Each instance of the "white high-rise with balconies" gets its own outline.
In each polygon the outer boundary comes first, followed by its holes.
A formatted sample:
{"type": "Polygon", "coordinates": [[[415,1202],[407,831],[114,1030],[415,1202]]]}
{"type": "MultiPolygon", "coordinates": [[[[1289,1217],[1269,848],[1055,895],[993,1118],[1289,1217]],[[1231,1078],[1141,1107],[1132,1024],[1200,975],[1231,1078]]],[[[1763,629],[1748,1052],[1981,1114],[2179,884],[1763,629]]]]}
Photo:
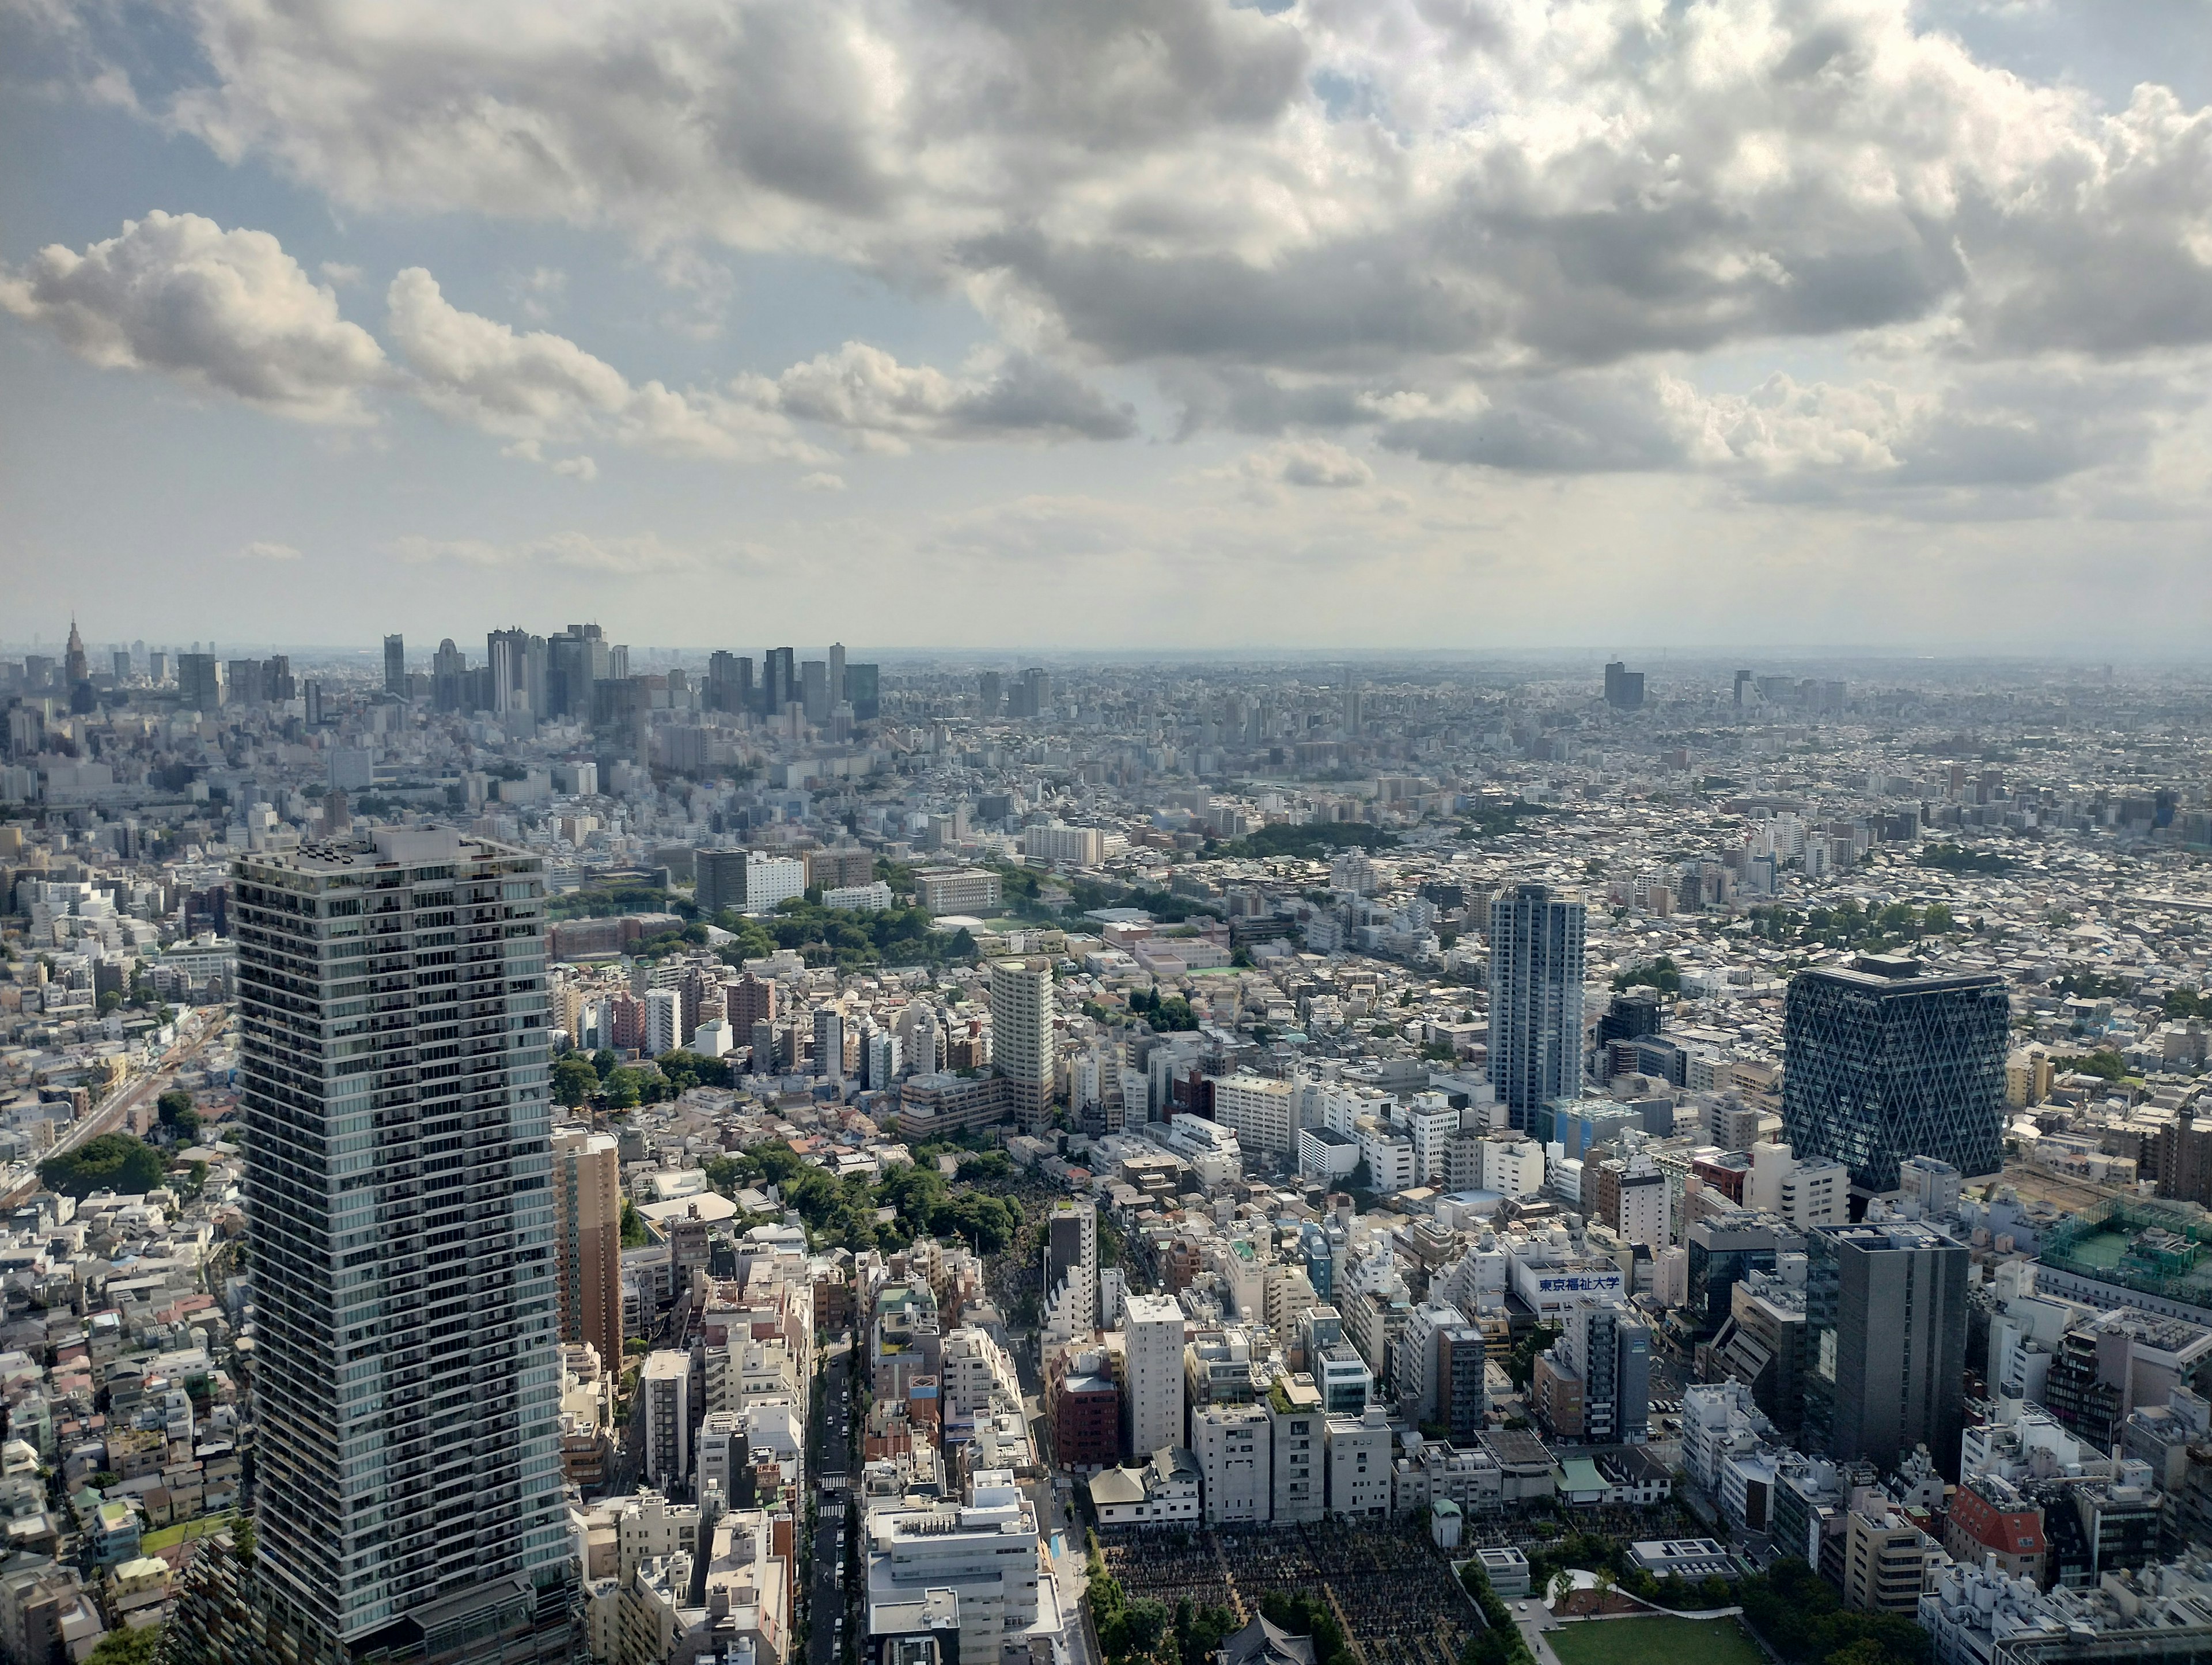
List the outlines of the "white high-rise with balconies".
{"type": "Polygon", "coordinates": [[[1057,1060],[1053,1026],[1053,975],[1048,966],[1031,966],[1020,959],[992,962],[988,984],[992,1024],[992,1060],[994,1070],[1013,1086],[1014,1113],[1025,1127],[1032,1132],[1044,1122],[1055,1094],[1057,1060]]]}
{"type": "Polygon", "coordinates": [[[548,1662],[572,1657],[574,1576],[558,1449],[559,1340],[550,1170],[542,859],[447,829],[380,829],[368,841],[244,855],[233,868],[251,1261],[256,1319],[258,1580],[272,1621],[294,1635],[301,1658],[440,1649],[441,1638],[475,1636],[482,1657],[548,1662]]]}
{"type": "Polygon", "coordinates": [[[1184,1442],[1184,1316],[1178,1301],[1169,1296],[1130,1296],[1124,1303],[1126,1386],[1125,1403],[1130,1459],[1139,1463],[1163,1448],[1182,1446],[1184,1442]]]}

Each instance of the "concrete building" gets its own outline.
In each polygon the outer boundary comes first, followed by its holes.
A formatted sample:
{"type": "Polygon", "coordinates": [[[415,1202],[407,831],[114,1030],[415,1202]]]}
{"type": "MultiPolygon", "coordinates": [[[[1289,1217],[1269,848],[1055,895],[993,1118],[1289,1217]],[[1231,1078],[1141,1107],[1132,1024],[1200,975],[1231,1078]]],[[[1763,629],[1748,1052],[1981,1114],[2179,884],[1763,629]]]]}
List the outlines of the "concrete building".
{"type": "Polygon", "coordinates": [[[1291,1081],[1241,1072],[1234,1075],[1209,1079],[1214,1120],[1234,1133],[1242,1149],[1288,1158],[1296,1155],[1297,1135],[1296,1102],[1297,1085],[1291,1081]]]}
{"type": "Polygon", "coordinates": [[[1271,1422],[1270,1440],[1272,1456],[1271,1516],[1279,1522],[1293,1523],[1321,1520],[1326,1511],[1326,1449],[1322,1393],[1309,1376],[1278,1376],[1266,1402],[1271,1422]]]}
{"type": "Polygon", "coordinates": [[[1049,1114],[1056,1088],[1057,1054],[1053,1026],[1053,976],[1048,966],[1003,959],[990,963],[988,985],[992,1022],[992,1064],[994,1073],[1007,1082],[1016,1117],[1030,1132],[1042,1126],[1049,1114]]]}
{"type": "Polygon", "coordinates": [[[649,1352],[641,1364],[639,1383],[644,1431],[645,1472],[648,1480],[664,1486],[683,1486],[690,1474],[690,1420],[691,1363],[689,1352],[670,1350],[649,1352]]]}
{"type": "Polygon", "coordinates": [[[1098,1328],[1098,1249],[1097,1206],[1088,1199],[1056,1200],[1047,1212],[1043,1254],[1043,1328],[1048,1336],[1062,1340],[1085,1341],[1098,1328]]]}
{"type": "Polygon", "coordinates": [[[1370,1406],[1358,1416],[1328,1417],[1325,1422],[1325,1442],[1328,1463],[1327,1508],[1332,1516],[1358,1520],[1379,1520],[1388,1516],[1393,1502],[1392,1437],[1386,1413],[1380,1406],[1370,1406]]]}
{"type": "Polygon", "coordinates": [[[864,1519],[868,1547],[866,1590],[870,1635],[878,1634],[890,1609],[936,1590],[951,1590],[957,1597],[959,1657],[963,1661],[999,1662],[1002,1650],[1036,1624],[1039,1613],[1038,1525],[1033,1507],[1019,1490],[1011,1471],[984,1469],[974,1476],[964,1504],[878,1509],[864,1519]]]}
{"type": "Polygon", "coordinates": [[[927,869],[915,874],[917,904],[933,915],[988,914],[996,910],[1002,902],[1000,875],[985,869],[927,869]]]}
{"type": "Polygon", "coordinates": [[[1270,1519],[1273,1471],[1272,1422],[1267,1408],[1257,1404],[1231,1404],[1193,1408],[1191,1450],[1200,1468],[1205,1517],[1209,1523],[1263,1522],[1270,1519]]]}
{"type": "Polygon", "coordinates": [[[623,1357],[619,1164],[618,1142],[611,1136],[566,1128],[552,1136],[556,1270],[562,1340],[595,1346],[604,1371],[619,1372],[623,1357]]]}
{"type": "Polygon", "coordinates": [[[1819,1226],[1808,1233],[1805,1434],[1814,1448],[1839,1461],[1867,1461],[1887,1473],[1920,1443],[1947,1465],[1960,1447],[1967,1313],[1967,1249],[1932,1228],[1912,1222],[1819,1226]]]}
{"type": "Polygon", "coordinates": [[[1124,1303],[1125,1369],[1124,1415],[1128,1425],[1127,1448],[1133,1455],[1184,1444],[1184,1315],[1174,1297],[1161,1296],[1130,1296],[1124,1303]]]}

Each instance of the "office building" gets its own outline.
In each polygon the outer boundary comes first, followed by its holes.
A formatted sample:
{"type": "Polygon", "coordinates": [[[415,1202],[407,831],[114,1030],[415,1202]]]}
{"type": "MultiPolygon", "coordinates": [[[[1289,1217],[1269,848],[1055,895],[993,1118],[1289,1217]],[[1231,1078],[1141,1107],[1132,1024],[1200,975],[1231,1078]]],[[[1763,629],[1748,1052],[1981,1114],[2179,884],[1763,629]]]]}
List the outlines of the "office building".
{"type": "Polygon", "coordinates": [[[801,663],[799,698],[806,721],[817,726],[828,724],[832,703],[828,665],[824,661],[809,660],[801,663]]]}
{"type": "Polygon", "coordinates": [[[1584,904],[1581,898],[1536,884],[1522,884],[1502,890],[1492,903],[1489,973],[1492,1079],[1498,1101],[1506,1106],[1510,1127],[1548,1135],[1540,1119],[1551,1101],[1578,1093],[1582,1079],[1584,904]]]}
{"type": "Polygon", "coordinates": [[[1324,1435],[1328,1468],[1327,1506],[1329,1514],[1355,1520],[1379,1520],[1388,1516],[1393,1504],[1391,1457],[1393,1438],[1385,1411],[1380,1406],[1370,1406],[1357,1415],[1326,1417],[1324,1435]]]}
{"type": "Polygon", "coordinates": [[[1921,1154],[1948,1163],[1971,1179],[2000,1169],[2009,1012],[2004,981],[1996,973],[1942,975],[1905,956],[1862,956],[1852,969],[1808,969],[1792,978],[1784,1006],[1784,1136],[1800,1159],[1832,1158],[1849,1169],[1854,1190],[1871,1194],[1896,1189],[1900,1161],[1921,1154]]]}
{"type": "Polygon", "coordinates": [[[224,702],[223,675],[221,665],[214,654],[186,653],[178,654],[177,682],[182,708],[198,711],[204,715],[219,712],[224,702]]]}
{"type": "Polygon", "coordinates": [[[879,668],[876,663],[855,663],[848,664],[845,671],[845,698],[851,706],[854,720],[860,722],[874,721],[880,717],[879,668]]]}
{"type": "Polygon", "coordinates": [[[1014,1115],[1032,1133],[1048,1118],[1055,1091],[1057,1060],[1054,1027],[1053,975],[1048,965],[1031,966],[1019,960],[1000,960],[991,963],[988,984],[992,1021],[992,1061],[994,1072],[1009,1084],[1014,1115]]]}
{"type": "Polygon", "coordinates": [[[453,830],[378,829],[373,843],[319,844],[242,857],[233,870],[249,1224],[256,1311],[258,1572],[276,1624],[321,1654],[385,1647],[409,1657],[453,1624],[524,1628],[531,1640],[501,1659],[569,1659],[573,1577],[557,1445],[558,1313],[548,1100],[542,860],[453,830]]]}
{"type": "Polygon", "coordinates": [[[620,1168],[617,1141],[611,1136],[565,1128],[552,1137],[556,1273],[563,1341],[595,1346],[604,1370],[620,1371],[623,1354],[620,1226],[620,1168]]]}
{"type": "Polygon", "coordinates": [[[1607,704],[1617,710],[1628,711],[1640,709],[1645,702],[1644,672],[1629,671],[1622,662],[1615,661],[1606,665],[1604,675],[1604,698],[1607,704]]]}
{"type": "Polygon", "coordinates": [[[1169,1296],[1130,1296],[1124,1303],[1124,1365],[1126,1376],[1122,1413],[1128,1426],[1127,1450],[1132,1461],[1141,1461],[1146,1454],[1184,1444],[1184,1317],[1179,1303],[1169,1296]]]}
{"type": "Polygon", "coordinates": [[[1038,1618],[1040,1593],[1039,1531],[1034,1507],[1016,1485],[1012,1471],[985,1468],[974,1474],[966,1502],[878,1509],[866,1516],[866,1620],[870,1636],[895,1633],[904,1626],[892,1616],[916,1601],[951,1592],[955,1599],[957,1659],[994,1665],[1038,1618]]]}
{"type": "Polygon", "coordinates": [[[1200,1467],[1204,1518],[1211,1524],[1267,1522],[1270,1519],[1273,1468],[1270,1416],[1267,1407],[1255,1403],[1210,1405],[1193,1409],[1191,1450],[1200,1467]]]}
{"type": "Polygon", "coordinates": [[[404,637],[399,634],[386,635],[383,640],[384,691],[390,696],[403,698],[406,696],[406,670],[404,637]]]}
{"type": "Polygon", "coordinates": [[[1098,1249],[1097,1206],[1088,1199],[1057,1200],[1047,1212],[1043,1270],[1045,1332],[1060,1339],[1086,1341],[1097,1328],[1098,1249]]]}
{"type": "Polygon", "coordinates": [[[648,1056],[656,1058],[678,1048],[685,1038],[682,1032],[682,996],[675,988],[654,988],[647,991],[644,997],[644,1029],[643,1052],[648,1056]]]}
{"type": "Polygon", "coordinates": [[[1920,1443],[1948,1470],[1957,1461],[1963,1417],[1968,1251],[1966,1247],[1924,1224],[1893,1222],[1815,1227],[1807,1234],[1805,1433],[1812,1446],[1838,1461],[1868,1461],[1886,1474],[1920,1443]]]}
{"type": "Polygon", "coordinates": [[[772,718],[782,714],[786,707],[799,697],[794,669],[793,649],[787,647],[766,650],[763,659],[762,693],[764,714],[772,718]]]}

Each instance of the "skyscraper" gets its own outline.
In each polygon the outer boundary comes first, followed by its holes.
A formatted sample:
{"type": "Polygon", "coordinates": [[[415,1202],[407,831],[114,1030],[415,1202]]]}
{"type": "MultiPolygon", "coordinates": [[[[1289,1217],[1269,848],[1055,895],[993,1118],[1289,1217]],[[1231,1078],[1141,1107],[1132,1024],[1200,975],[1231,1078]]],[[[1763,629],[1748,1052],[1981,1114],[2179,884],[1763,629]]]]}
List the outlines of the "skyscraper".
{"type": "Polygon", "coordinates": [[[829,651],[827,694],[830,707],[850,698],[847,685],[847,652],[842,641],[831,644],[829,651]]]}
{"type": "Polygon", "coordinates": [[[1000,714],[1002,689],[1002,677],[998,671],[984,671],[979,676],[978,694],[979,715],[987,720],[994,718],[1000,714]]]}
{"type": "Polygon", "coordinates": [[[1580,898],[1540,884],[1522,884],[1501,890],[1492,902],[1489,969],[1491,1041],[1490,1072],[1498,1098],[1507,1106],[1512,1128],[1542,1132],[1540,1112],[1553,1099],[1578,1093],[1582,1077],[1583,987],[1585,905],[1580,898]]]}
{"type": "Polygon", "coordinates": [[[1617,709],[1632,710],[1641,708],[1644,702],[1644,673],[1629,671],[1621,661],[1607,663],[1605,668],[1604,697],[1607,703],[1617,709]]]}
{"type": "Polygon", "coordinates": [[[2003,981],[1996,973],[1931,974],[1922,963],[1902,956],[1862,956],[1854,967],[1804,970],[1791,980],[1785,1004],[1784,1119],[1785,1138],[1800,1159],[1832,1158],[1850,1169],[1854,1191],[1878,1194],[1897,1188],[1899,1161],[1916,1155],[1935,1156],[1972,1178],[2000,1169],[2009,1012],[2003,981]]]}
{"type": "Polygon", "coordinates": [[[1055,1092],[1057,1061],[1053,1028],[1052,973],[1045,966],[1033,969],[1021,960],[993,961],[989,974],[989,996],[992,1018],[992,1060],[995,1072],[1012,1084],[1014,1114],[1026,1129],[1033,1131],[1045,1121],[1055,1092]]]}
{"type": "Polygon", "coordinates": [[[73,617],[64,653],[64,671],[65,685],[72,689],[88,679],[90,674],[88,655],[76,621],[73,617]]]}
{"type": "Polygon", "coordinates": [[[620,1273],[620,1194],[618,1145],[614,1137],[565,1128],[552,1135],[554,1212],[557,1286],[562,1340],[592,1345],[599,1351],[604,1370],[619,1371],[623,1358],[623,1304],[620,1273]]]}
{"type": "Polygon", "coordinates": [[[384,690],[387,695],[404,698],[406,691],[405,652],[403,635],[391,634],[383,638],[384,690]]]}
{"type": "Polygon", "coordinates": [[[557,1444],[557,1337],[540,858],[450,829],[378,829],[373,843],[320,844],[242,857],[234,869],[252,1263],[258,1324],[255,1400],[259,1449],[258,1575],[272,1613],[317,1662],[385,1647],[393,1658],[565,1662],[574,1646],[573,1589],[557,1444]]]}
{"type": "Polygon", "coordinates": [[[832,703],[829,668],[824,661],[810,660],[802,662],[800,668],[800,698],[807,722],[819,726],[828,723],[832,703]]]}
{"type": "Polygon", "coordinates": [[[766,650],[763,660],[763,701],[764,714],[772,718],[781,714],[786,705],[799,698],[795,676],[793,648],[783,647],[766,650]]]}
{"type": "Polygon", "coordinates": [[[1815,1227],[1807,1235],[1805,1433],[1812,1446],[1837,1459],[1872,1462],[1884,1474],[1922,1443],[1947,1472],[1957,1463],[1963,1418],[1968,1249],[1923,1223],[1892,1222],[1815,1227]]]}

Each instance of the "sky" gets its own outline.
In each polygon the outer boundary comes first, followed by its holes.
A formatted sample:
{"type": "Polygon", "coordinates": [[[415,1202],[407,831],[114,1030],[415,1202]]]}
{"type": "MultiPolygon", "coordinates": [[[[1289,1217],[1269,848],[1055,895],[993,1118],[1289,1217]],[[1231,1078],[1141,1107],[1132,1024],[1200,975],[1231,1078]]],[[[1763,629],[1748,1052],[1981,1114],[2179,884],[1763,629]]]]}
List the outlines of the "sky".
{"type": "Polygon", "coordinates": [[[0,637],[176,643],[424,641],[597,619],[614,639],[698,647],[839,640],[867,649],[1386,649],[1734,644],[2200,654],[2211,629],[2212,5],[2197,0],[0,0],[0,637]]]}

